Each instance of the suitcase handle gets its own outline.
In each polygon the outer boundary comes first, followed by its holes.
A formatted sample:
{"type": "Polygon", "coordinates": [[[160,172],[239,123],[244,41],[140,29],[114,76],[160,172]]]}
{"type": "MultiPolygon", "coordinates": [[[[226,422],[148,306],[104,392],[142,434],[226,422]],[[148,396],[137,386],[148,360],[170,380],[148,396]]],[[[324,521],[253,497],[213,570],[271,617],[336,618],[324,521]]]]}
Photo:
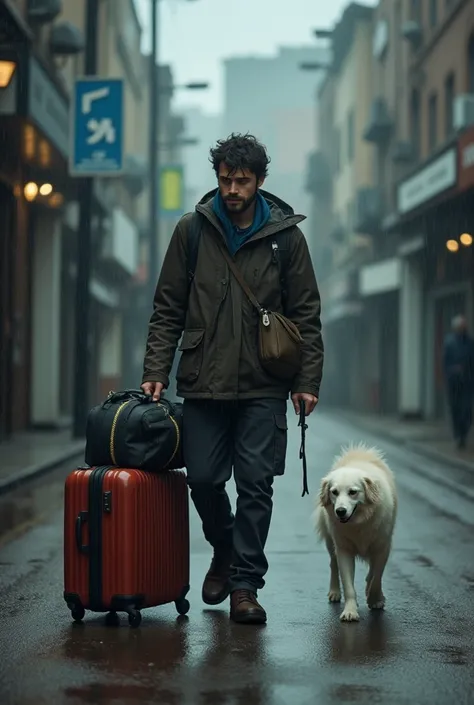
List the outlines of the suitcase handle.
{"type": "Polygon", "coordinates": [[[84,554],[88,554],[89,550],[89,546],[82,543],[82,528],[85,523],[88,519],[88,511],[81,511],[76,519],[75,533],[76,537],[76,541],[77,547],[80,552],[84,554]]]}

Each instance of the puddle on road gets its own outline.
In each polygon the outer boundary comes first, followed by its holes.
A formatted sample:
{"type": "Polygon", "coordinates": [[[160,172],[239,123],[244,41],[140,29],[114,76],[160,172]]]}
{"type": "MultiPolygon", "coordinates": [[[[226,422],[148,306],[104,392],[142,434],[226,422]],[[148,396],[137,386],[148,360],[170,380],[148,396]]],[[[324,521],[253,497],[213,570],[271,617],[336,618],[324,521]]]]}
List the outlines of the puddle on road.
{"type": "Polygon", "coordinates": [[[327,660],[332,663],[341,664],[369,664],[375,667],[386,661],[399,656],[401,647],[395,633],[389,615],[383,612],[376,612],[364,614],[360,622],[352,624],[341,624],[339,620],[340,608],[335,608],[333,620],[328,620],[326,627],[327,660]]]}
{"type": "Polygon", "coordinates": [[[165,705],[176,702],[168,698],[166,693],[158,693],[154,687],[150,686],[130,684],[112,684],[92,683],[82,687],[71,687],[64,690],[65,697],[72,700],[71,705],[75,702],[82,703],[90,703],[94,705],[98,703],[146,703],[157,702],[161,705],[165,705]]]}
{"type": "Polygon", "coordinates": [[[440,656],[443,663],[449,665],[468,665],[469,661],[468,656],[464,649],[447,645],[449,646],[433,647],[428,650],[434,654],[440,656]]]}
{"type": "Polygon", "coordinates": [[[421,555],[416,555],[412,557],[412,561],[423,567],[427,567],[429,568],[436,567],[434,563],[431,559],[426,556],[419,554],[421,555]]]}
{"type": "Polygon", "coordinates": [[[44,521],[62,507],[65,481],[68,474],[74,465],[74,460],[66,465],[60,467],[55,470],[4,494],[0,494],[0,548],[5,544],[23,534],[33,526],[44,521]]]}
{"type": "Polygon", "coordinates": [[[331,701],[347,704],[352,703],[361,703],[365,705],[368,703],[373,703],[373,704],[386,702],[386,697],[381,688],[366,685],[348,684],[339,685],[332,688],[330,694],[331,701]]]}

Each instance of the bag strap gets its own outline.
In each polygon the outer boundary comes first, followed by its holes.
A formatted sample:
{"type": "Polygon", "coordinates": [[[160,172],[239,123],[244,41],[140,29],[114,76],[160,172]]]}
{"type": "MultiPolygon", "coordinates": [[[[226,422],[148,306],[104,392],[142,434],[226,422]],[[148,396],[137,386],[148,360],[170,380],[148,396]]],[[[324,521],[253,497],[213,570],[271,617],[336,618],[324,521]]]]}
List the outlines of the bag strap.
{"type": "Polygon", "coordinates": [[[303,463],[303,488],[302,497],[309,493],[307,479],[307,465],[305,448],[306,432],[308,427],[306,423],[305,404],[305,400],[300,400],[300,415],[299,424],[298,424],[301,428],[301,443],[299,455],[300,459],[303,463]]]}
{"type": "Polygon", "coordinates": [[[223,243],[219,242],[219,247],[229,267],[237,281],[253,306],[255,307],[260,314],[265,312],[255,296],[245,281],[240,271],[235,264],[230,255],[224,246],[223,243]]]}

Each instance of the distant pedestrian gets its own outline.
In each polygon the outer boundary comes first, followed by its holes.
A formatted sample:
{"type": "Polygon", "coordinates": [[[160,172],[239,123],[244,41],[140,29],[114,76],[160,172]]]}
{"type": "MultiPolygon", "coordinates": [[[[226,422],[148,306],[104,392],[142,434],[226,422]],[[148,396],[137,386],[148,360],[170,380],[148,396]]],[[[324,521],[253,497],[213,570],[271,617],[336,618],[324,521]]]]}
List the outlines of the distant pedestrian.
{"type": "Polygon", "coordinates": [[[447,336],[444,346],[444,370],[447,388],[448,401],[451,415],[454,438],[459,448],[464,448],[469,431],[472,424],[472,415],[474,396],[474,341],[468,333],[468,328],[465,316],[457,315],[452,321],[452,332],[447,336]]]}
{"type": "Polygon", "coordinates": [[[203,602],[215,606],[231,595],[230,618],[239,623],[265,623],[267,615],[257,600],[257,592],[263,588],[268,565],[264,551],[271,520],[274,477],[284,473],[287,444],[287,400],[290,393],[296,412],[302,400],[309,415],[318,402],[323,363],[319,293],[306,241],[298,226],[305,216],[295,215],[290,206],[262,189],[269,161],[264,147],[251,135],[232,135],[209,151],[219,186],[201,199],[194,213],[182,216],[171,239],[157,285],[149,331],[142,388],[157,399],[169,383],[169,375],[178,340],[182,334],[180,365],[177,374],[177,394],[184,398],[183,447],[192,499],[201,519],[205,537],[214,549],[214,556],[202,588],[203,602]],[[258,344],[260,325],[268,326],[264,311],[281,312],[297,326],[303,339],[300,368],[291,380],[272,375],[260,360],[258,344]],[[192,233],[198,216],[201,224],[198,259],[190,286],[188,278],[192,233]],[[229,256],[262,308],[257,310],[229,266],[229,256]],[[225,487],[233,471],[238,495],[235,518],[225,487]]]}

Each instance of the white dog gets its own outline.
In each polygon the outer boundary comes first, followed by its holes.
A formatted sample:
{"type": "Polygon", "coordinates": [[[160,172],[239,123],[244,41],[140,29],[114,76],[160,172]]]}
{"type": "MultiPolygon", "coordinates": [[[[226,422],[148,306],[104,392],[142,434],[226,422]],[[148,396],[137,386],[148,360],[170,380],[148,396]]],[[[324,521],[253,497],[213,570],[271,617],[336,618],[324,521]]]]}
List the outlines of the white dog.
{"type": "Polygon", "coordinates": [[[340,573],[344,594],[344,608],[340,617],[341,621],[359,621],[357,598],[354,586],[355,562],[356,557],[368,562],[369,570],[366,579],[366,596],[369,609],[384,609],[385,599],[382,589],[382,577],[390,552],[397,511],[397,491],[392,473],[380,451],[361,444],[343,451],[336,459],[330,471],[322,480],[314,518],[317,531],[326,544],[330,557],[331,576],[328,597],[331,602],[340,602],[341,596],[339,577],[340,573]]]}

